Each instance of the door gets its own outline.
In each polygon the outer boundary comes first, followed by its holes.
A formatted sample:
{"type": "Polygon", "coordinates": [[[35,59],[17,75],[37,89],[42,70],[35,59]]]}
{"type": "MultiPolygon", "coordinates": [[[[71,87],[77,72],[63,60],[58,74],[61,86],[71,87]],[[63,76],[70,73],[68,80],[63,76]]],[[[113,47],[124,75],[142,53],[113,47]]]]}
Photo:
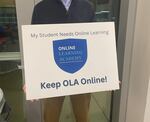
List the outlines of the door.
{"type": "MultiPolygon", "coordinates": [[[[21,60],[20,53],[19,54],[20,50],[22,51],[21,38],[21,25],[25,24],[29,24],[31,23],[31,19],[33,8],[37,3],[41,1],[42,0],[15,0],[17,1],[12,0],[13,10],[9,11],[14,12],[10,23],[15,21],[15,27],[17,34],[15,42],[12,42],[14,37],[10,37],[10,44],[11,42],[13,46],[7,46],[5,42],[3,48],[0,53],[1,58],[0,67],[1,67],[1,71],[2,73],[0,74],[1,80],[0,85],[4,91],[6,95],[6,99],[10,102],[10,106],[13,108],[12,111],[13,114],[11,114],[10,119],[11,122],[41,122],[42,120],[42,106],[40,101],[33,102],[27,101],[24,98],[24,94],[22,90],[23,83],[22,72],[17,66],[20,65],[21,60]],[[2,59],[1,57],[3,57],[5,56],[8,58],[2,59]],[[16,8],[17,10],[17,19],[16,16],[16,8]],[[18,40],[20,40],[20,46],[19,45],[18,40]],[[13,43],[16,43],[14,47],[13,43]],[[9,53],[11,49],[12,53],[9,53]],[[16,28],[18,26],[19,30],[16,28]],[[19,98],[19,102],[18,100],[17,98],[19,98]],[[19,39],[18,37],[19,34],[19,39]],[[6,52],[4,53],[1,52],[6,52]]],[[[91,122],[111,122],[113,117],[113,110],[114,92],[98,92],[100,93],[95,93],[91,94],[91,98],[89,114],[89,118],[91,122]]],[[[93,3],[95,11],[96,21],[104,22],[109,21],[113,21],[115,22],[116,30],[116,36],[118,37],[119,20],[120,6],[120,0],[89,0],[93,3]]],[[[63,105],[60,117],[60,122],[74,122],[75,120],[70,99],[69,97],[66,97],[64,102],[63,105]]],[[[3,14],[6,13],[1,11],[2,15],[1,14],[0,20],[1,18],[1,24],[3,21],[3,24],[7,22],[6,18],[3,14]]],[[[9,6],[10,2],[4,2],[2,3],[8,6],[9,6]]],[[[117,59],[120,60],[122,59],[117,59]]]]}

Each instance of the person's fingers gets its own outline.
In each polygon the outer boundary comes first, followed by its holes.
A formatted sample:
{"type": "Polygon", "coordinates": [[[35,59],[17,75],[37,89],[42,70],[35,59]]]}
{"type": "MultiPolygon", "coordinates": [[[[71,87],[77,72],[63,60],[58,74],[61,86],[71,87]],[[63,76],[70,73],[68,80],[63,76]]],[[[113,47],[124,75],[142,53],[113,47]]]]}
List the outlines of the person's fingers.
{"type": "MultiPolygon", "coordinates": [[[[24,83],[22,90],[23,88],[24,93],[26,93],[26,85],[24,83]]],[[[38,101],[38,99],[32,99],[34,100],[29,100],[32,102],[38,101]]]]}
{"type": "Polygon", "coordinates": [[[32,99],[34,100],[29,100],[32,102],[40,101],[37,99],[32,99]]]}
{"type": "Polygon", "coordinates": [[[24,83],[22,90],[23,88],[24,93],[26,93],[26,85],[24,83]]]}

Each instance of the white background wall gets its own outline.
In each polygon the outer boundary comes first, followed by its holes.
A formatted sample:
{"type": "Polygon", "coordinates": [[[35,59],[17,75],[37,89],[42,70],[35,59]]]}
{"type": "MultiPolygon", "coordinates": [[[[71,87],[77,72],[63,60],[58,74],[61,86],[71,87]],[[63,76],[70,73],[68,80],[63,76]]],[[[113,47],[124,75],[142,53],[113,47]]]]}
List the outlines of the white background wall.
{"type": "MultiPolygon", "coordinates": [[[[129,73],[128,81],[123,81],[125,82],[129,82],[128,86],[128,93],[126,101],[126,114],[125,119],[119,122],[145,122],[149,122],[147,117],[149,117],[146,115],[150,115],[149,110],[148,112],[149,103],[150,99],[148,96],[150,93],[148,90],[149,89],[148,84],[149,86],[150,66],[150,20],[150,16],[149,11],[150,13],[150,6],[149,8],[150,2],[149,0],[136,0],[136,14],[134,15],[135,19],[134,32],[132,38],[132,40],[126,40],[125,59],[125,63],[128,59],[127,60],[128,55],[131,55],[130,60],[130,70],[126,71],[129,73]],[[129,43],[129,41],[133,41],[133,45],[130,52],[128,51],[131,43],[129,43]]],[[[130,29],[130,28],[131,27],[127,28],[130,29]]],[[[126,65],[123,66],[126,67],[126,65]]],[[[124,73],[126,72],[125,70],[124,73]]]]}

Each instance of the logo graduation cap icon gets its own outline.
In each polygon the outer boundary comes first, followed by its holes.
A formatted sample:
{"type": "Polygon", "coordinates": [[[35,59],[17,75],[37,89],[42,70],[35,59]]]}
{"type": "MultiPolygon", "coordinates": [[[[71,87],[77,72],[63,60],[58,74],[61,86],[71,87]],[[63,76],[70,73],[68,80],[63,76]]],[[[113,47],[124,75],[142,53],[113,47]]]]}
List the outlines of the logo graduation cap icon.
{"type": "Polygon", "coordinates": [[[70,73],[74,73],[78,71],[83,67],[86,62],[87,58],[87,43],[86,39],[65,39],[61,40],[57,40],[53,41],[53,46],[54,58],[56,63],[59,68],[66,72],[70,73]]]}

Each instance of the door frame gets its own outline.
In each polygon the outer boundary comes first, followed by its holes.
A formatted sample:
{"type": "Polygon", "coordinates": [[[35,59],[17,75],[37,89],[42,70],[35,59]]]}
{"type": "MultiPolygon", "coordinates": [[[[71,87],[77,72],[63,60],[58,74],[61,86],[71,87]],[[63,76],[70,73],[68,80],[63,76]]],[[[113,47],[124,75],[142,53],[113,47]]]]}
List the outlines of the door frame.
{"type": "Polygon", "coordinates": [[[112,122],[124,122],[126,119],[126,112],[128,95],[129,81],[128,83],[130,76],[130,67],[132,59],[133,40],[134,31],[135,27],[135,19],[137,3],[137,0],[121,0],[120,7],[119,27],[118,38],[117,36],[118,42],[118,50],[117,48],[118,56],[118,62],[119,78],[121,82],[120,88],[122,89],[119,91],[114,92],[113,99],[112,119],[112,122]]]}

